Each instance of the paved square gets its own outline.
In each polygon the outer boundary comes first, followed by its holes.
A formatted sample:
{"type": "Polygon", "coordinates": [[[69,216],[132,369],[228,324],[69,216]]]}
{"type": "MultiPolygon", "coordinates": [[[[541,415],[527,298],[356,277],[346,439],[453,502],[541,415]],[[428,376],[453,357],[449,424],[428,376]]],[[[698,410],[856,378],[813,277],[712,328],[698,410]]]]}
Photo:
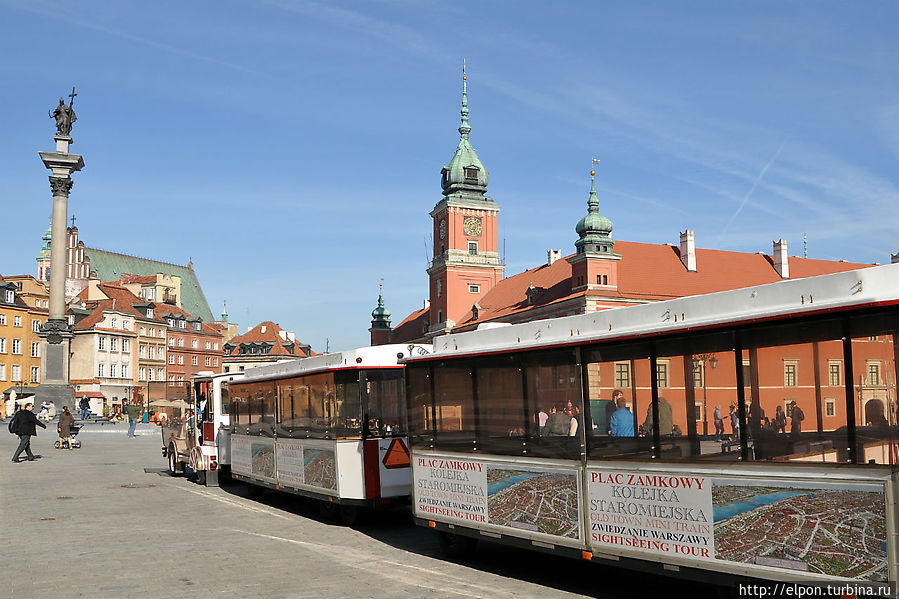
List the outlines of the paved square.
{"type": "Polygon", "coordinates": [[[242,484],[233,483],[220,488],[205,488],[184,477],[170,477],[162,457],[159,428],[140,424],[137,438],[126,438],[127,425],[88,425],[79,437],[84,447],[71,451],[54,451],[55,422],[33,440],[33,451],[44,459],[14,464],[10,460],[18,439],[5,430],[5,420],[0,438],[0,507],[4,548],[0,597],[28,598],[91,597],[265,597],[277,598],[334,597],[527,597],[630,596],[634,587],[645,591],[678,583],[539,553],[482,543],[473,559],[459,563],[442,559],[433,532],[413,526],[407,509],[385,513],[354,529],[320,518],[315,502],[288,494],[268,492],[260,499],[249,499],[242,484]]]}

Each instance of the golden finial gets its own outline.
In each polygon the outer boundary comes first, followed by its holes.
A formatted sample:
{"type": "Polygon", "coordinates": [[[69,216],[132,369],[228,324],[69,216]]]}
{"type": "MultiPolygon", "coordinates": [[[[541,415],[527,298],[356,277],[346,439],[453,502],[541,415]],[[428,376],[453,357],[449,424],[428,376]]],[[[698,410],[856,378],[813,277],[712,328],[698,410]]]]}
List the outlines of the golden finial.
{"type": "Polygon", "coordinates": [[[467,80],[466,69],[466,65],[465,58],[463,58],[463,81],[467,80]]]}
{"type": "Polygon", "coordinates": [[[590,173],[591,177],[595,177],[595,165],[596,165],[601,161],[598,159],[593,157],[592,161],[592,165],[590,173]]]}

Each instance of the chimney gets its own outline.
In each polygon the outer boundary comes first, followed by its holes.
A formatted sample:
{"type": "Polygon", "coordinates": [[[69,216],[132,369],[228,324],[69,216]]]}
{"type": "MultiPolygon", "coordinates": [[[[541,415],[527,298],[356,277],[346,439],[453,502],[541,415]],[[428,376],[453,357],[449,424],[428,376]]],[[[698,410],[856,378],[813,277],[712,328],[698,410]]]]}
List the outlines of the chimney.
{"type": "Polygon", "coordinates": [[[680,257],[683,264],[689,272],[696,272],[697,268],[695,250],[695,235],[694,230],[688,229],[680,233],[680,257]]]}
{"type": "Polygon", "coordinates": [[[891,263],[899,263],[899,253],[894,253],[892,254],[891,255],[891,263]]]}
{"type": "Polygon", "coordinates": [[[286,341],[287,340],[287,336],[286,331],[282,330],[278,330],[279,336],[282,340],[282,341],[286,341]]]}
{"type": "Polygon", "coordinates": [[[773,242],[773,253],[774,267],[780,276],[785,279],[790,279],[789,272],[787,245],[787,240],[781,239],[773,242]]]}
{"type": "Polygon", "coordinates": [[[426,310],[430,308],[430,300],[428,299],[424,299],[423,302],[423,309],[426,310]]]}
{"type": "Polygon", "coordinates": [[[265,333],[266,331],[266,325],[262,325],[261,328],[261,333],[265,333]]]}
{"type": "Polygon", "coordinates": [[[551,249],[547,251],[547,265],[550,266],[556,261],[560,259],[561,255],[561,250],[551,249]]]}

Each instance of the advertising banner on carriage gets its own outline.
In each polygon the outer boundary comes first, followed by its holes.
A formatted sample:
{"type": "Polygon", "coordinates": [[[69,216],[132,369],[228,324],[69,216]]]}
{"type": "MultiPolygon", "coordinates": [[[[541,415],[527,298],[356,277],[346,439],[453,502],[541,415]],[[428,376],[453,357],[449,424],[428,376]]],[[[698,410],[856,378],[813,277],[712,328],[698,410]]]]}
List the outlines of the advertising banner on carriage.
{"type": "Polygon", "coordinates": [[[579,511],[580,500],[578,471],[571,469],[553,469],[535,468],[503,463],[453,458],[417,456],[413,462],[415,510],[419,517],[454,521],[472,526],[489,525],[507,528],[511,534],[524,532],[551,537],[557,542],[564,539],[579,542],[582,538],[579,511]]]}
{"type": "Polygon", "coordinates": [[[278,440],[276,444],[278,483],[286,485],[295,485],[299,487],[311,487],[333,492],[337,490],[337,465],[334,448],[314,446],[291,440],[278,440]]]}
{"type": "Polygon", "coordinates": [[[273,482],[275,475],[275,460],[273,440],[262,437],[251,437],[232,435],[231,440],[232,462],[232,469],[235,473],[247,475],[273,482]]]}
{"type": "Polygon", "coordinates": [[[231,465],[233,473],[251,475],[251,464],[250,441],[248,437],[235,435],[231,435],[230,441],[231,457],[231,465]]]}
{"type": "Polygon", "coordinates": [[[888,552],[884,484],[833,483],[821,481],[780,481],[768,479],[704,476],[693,473],[651,472],[589,468],[587,472],[589,532],[588,543],[593,550],[615,553],[624,550],[708,561],[729,562],[874,582],[886,581],[888,577],[888,552]]]}

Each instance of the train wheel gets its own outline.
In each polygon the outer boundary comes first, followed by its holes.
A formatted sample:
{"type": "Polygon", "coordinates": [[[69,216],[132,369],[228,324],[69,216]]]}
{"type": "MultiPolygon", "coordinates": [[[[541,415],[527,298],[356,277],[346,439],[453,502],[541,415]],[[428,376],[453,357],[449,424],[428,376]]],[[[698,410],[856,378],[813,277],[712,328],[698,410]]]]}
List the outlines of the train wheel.
{"type": "Polygon", "coordinates": [[[319,512],[321,516],[325,519],[329,520],[333,519],[337,516],[338,512],[338,507],[336,503],[325,501],[318,501],[319,508],[319,512]]]}
{"type": "Polygon", "coordinates": [[[348,526],[354,526],[363,522],[367,514],[365,508],[358,506],[341,504],[339,507],[339,511],[340,517],[343,523],[348,526]]]}
{"type": "Polygon", "coordinates": [[[172,475],[177,475],[180,471],[180,463],[177,456],[174,445],[170,445],[167,453],[168,459],[169,469],[172,475]]]}
{"type": "Polygon", "coordinates": [[[454,558],[467,557],[475,550],[477,543],[477,539],[446,532],[438,532],[438,538],[441,549],[445,556],[449,558],[454,558]]]}

